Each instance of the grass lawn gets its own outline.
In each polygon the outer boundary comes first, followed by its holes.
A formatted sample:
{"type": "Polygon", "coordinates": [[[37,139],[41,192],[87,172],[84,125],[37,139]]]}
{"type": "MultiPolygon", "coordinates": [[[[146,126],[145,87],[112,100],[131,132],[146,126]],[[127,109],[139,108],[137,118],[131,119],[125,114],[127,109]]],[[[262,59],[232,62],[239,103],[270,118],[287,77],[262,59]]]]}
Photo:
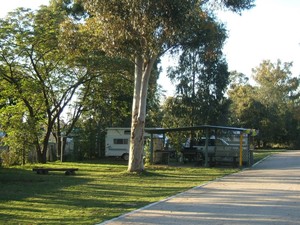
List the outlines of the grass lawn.
{"type": "Polygon", "coordinates": [[[71,167],[80,168],[75,176],[67,176],[62,172],[51,172],[47,175],[39,175],[31,171],[33,167],[46,165],[35,165],[17,166],[9,168],[0,168],[0,224],[96,224],[112,218],[175,194],[225,175],[239,171],[239,169],[227,168],[178,167],[158,166],[154,166],[148,167],[146,172],[141,174],[127,174],[127,165],[125,162],[116,160],[113,161],[103,160],[93,162],[73,163],[48,163],[46,167],[60,168],[63,167],[71,167]]]}
{"type": "Polygon", "coordinates": [[[279,153],[280,152],[287,151],[284,149],[276,149],[278,150],[272,149],[264,149],[262,150],[256,150],[254,153],[254,163],[255,163],[273,154],[279,153]]]}

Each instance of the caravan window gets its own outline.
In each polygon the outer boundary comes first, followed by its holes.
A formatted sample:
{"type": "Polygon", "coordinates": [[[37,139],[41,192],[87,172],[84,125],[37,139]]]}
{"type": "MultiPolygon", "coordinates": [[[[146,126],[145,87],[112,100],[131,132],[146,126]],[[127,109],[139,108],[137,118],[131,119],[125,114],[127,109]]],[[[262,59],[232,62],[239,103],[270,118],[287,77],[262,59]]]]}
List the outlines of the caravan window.
{"type": "Polygon", "coordinates": [[[114,144],[128,144],[128,139],[114,139],[113,142],[114,140],[114,144]]]}

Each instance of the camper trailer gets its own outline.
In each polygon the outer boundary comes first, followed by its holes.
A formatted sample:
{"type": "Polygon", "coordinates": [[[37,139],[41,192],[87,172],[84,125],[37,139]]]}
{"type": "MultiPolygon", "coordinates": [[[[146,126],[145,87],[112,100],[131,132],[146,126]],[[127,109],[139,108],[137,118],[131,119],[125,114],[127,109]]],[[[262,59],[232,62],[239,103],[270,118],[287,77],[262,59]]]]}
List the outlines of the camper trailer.
{"type": "MultiPolygon", "coordinates": [[[[105,156],[110,157],[120,157],[124,159],[124,160],[128,160],[129,156],[130,139],[130,135],[131,131],[130,128],[108,128],[106,129],[105,148],[105,156]]],[[[163,139],[159,138],[156,137],[156,141],[154,141],[154,145],[155,149],[163,149],[163,139]]],[[[145,140],[146,138],[150,138],[150,134],[145,132],[144,136],[145,140]]]]}

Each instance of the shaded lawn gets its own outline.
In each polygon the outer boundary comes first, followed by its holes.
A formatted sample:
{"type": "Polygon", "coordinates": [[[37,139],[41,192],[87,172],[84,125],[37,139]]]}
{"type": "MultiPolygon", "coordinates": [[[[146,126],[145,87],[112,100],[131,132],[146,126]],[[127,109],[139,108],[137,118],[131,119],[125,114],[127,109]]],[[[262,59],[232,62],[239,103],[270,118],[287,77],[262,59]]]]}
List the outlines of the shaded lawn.
{"type": "Polygon", "coordinates": [[[102,161],[86,163],[48,163],[45,167],[71,167],[80,168],[75,176],[65,176],[63,172],[51,172],[47,175],[38,175],[32,171],[32,168],[38,165],[29,165],[22,167],[4,168],[0,168],[0,224],[95,224],[112,218],[175,194],[225,175],[239,171],[239,169],[227,168],[176,167],[160,166],[156,166],[148,167],[146,172],[141,174],[129,174],[126,172],[127,168],[127,164],[120,161],[102,161]]]}

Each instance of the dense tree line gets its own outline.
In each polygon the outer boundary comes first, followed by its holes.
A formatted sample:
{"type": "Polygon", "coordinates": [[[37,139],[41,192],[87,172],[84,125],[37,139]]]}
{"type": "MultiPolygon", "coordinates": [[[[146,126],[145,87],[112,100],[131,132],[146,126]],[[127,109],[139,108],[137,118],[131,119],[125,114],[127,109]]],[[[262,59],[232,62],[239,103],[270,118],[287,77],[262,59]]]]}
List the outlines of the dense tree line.
{"type": "Polygon", "coordinates": [[[231,87],[229,91],[229,98],[231,102],[230,111],[231,124],[239,126],[252,127],[259,130],[258,142],[258,146],[268,147],[267,146],[299,147],[299,137],[300,133],[299,126],[299,98],[300,94],[299,85],[299,77],[291,74],[292,63],[283,63],[279,60],[274,63],[268,60],[264,60],[258,67],[254,68],[252,76],[255,83],[251,84],[245,79],[245,75],[236,73],[232,73],[232,78],[231,87]]]}
{"type": "MultiPolygon", "coordinates": [[[[24,164],[29,155],[37,155],[37,162],[46,162],[46,157],[50,142],[56,141],[58,154],[61,148],[64,148],[66,137],[71,136],[76,139],[76,148],[80,149],[77,153],[76,158],[92,158],[104,155],[104,144],[103,140],[105,128],[111,126],[130,126],[133,85],[134,81],[133,72],[134,65],[131,61],[115,56],[108,56],[93,44],[94,39],[87,30],[73,26],[74,30],[68,30],[70,14],[77,17],[71,21],[76,21],[85,15],[78,8],[66,10],[64,3],[53,1],[49,7],[43,7],[36,12],[21,8],[11,13],[5,18],[0,21],[1,48],[0,65],[0,106],[1,130],[6,134],[1,143],[8,146],[12,154],[22,156],[24,164]]],[[[152,77],[149,83],[149,108],[147,112],[151,113],[151,108],[159,109],[156,91],[157,87],[156,82],[158,75],[158,69],[152,71],[152,77]]]]}
{"type": "Polygon", "coordinates": [[[253,82],[249,82],[249,74],[245,75],[237,72],[228,72],[227,64],[222,52],[222,47],[227,37],[225,26],[217,20],[213,13],[216,8],[226,8],[239,12],[252,7],[252,1],[159,1],[88,1],[52,0],[50,5],[35,11],[19,9],[0,21],[0,129],[6,133],[5,142],[13,152],[26,157],[33,149],[37,153],[39,162],[45,162],[49,140],[52,136],[57,143],[58,149],[63,148],[62,137],[73,136],[77,143],[76,159],[104,157],[104,144],[105,128],[112,126],[132,127],[131,157],[129,171],[139,171],[144,168],[140,159],[143,144],[140,140],[145,124],[149,127],[175,127],[205,124],[239,126],[259,129],[258,146],[299,146],[299,78],[291,73],[292,63],[263,61],[252,73],[253,82]],[[156,82],[161,71],[158,65],[159,59],[165,52],[179,56],[177,65],[168,70],[168,76],[176,83],[177,93],[162,103],[159,101],[162,93],[156,82]]]}

